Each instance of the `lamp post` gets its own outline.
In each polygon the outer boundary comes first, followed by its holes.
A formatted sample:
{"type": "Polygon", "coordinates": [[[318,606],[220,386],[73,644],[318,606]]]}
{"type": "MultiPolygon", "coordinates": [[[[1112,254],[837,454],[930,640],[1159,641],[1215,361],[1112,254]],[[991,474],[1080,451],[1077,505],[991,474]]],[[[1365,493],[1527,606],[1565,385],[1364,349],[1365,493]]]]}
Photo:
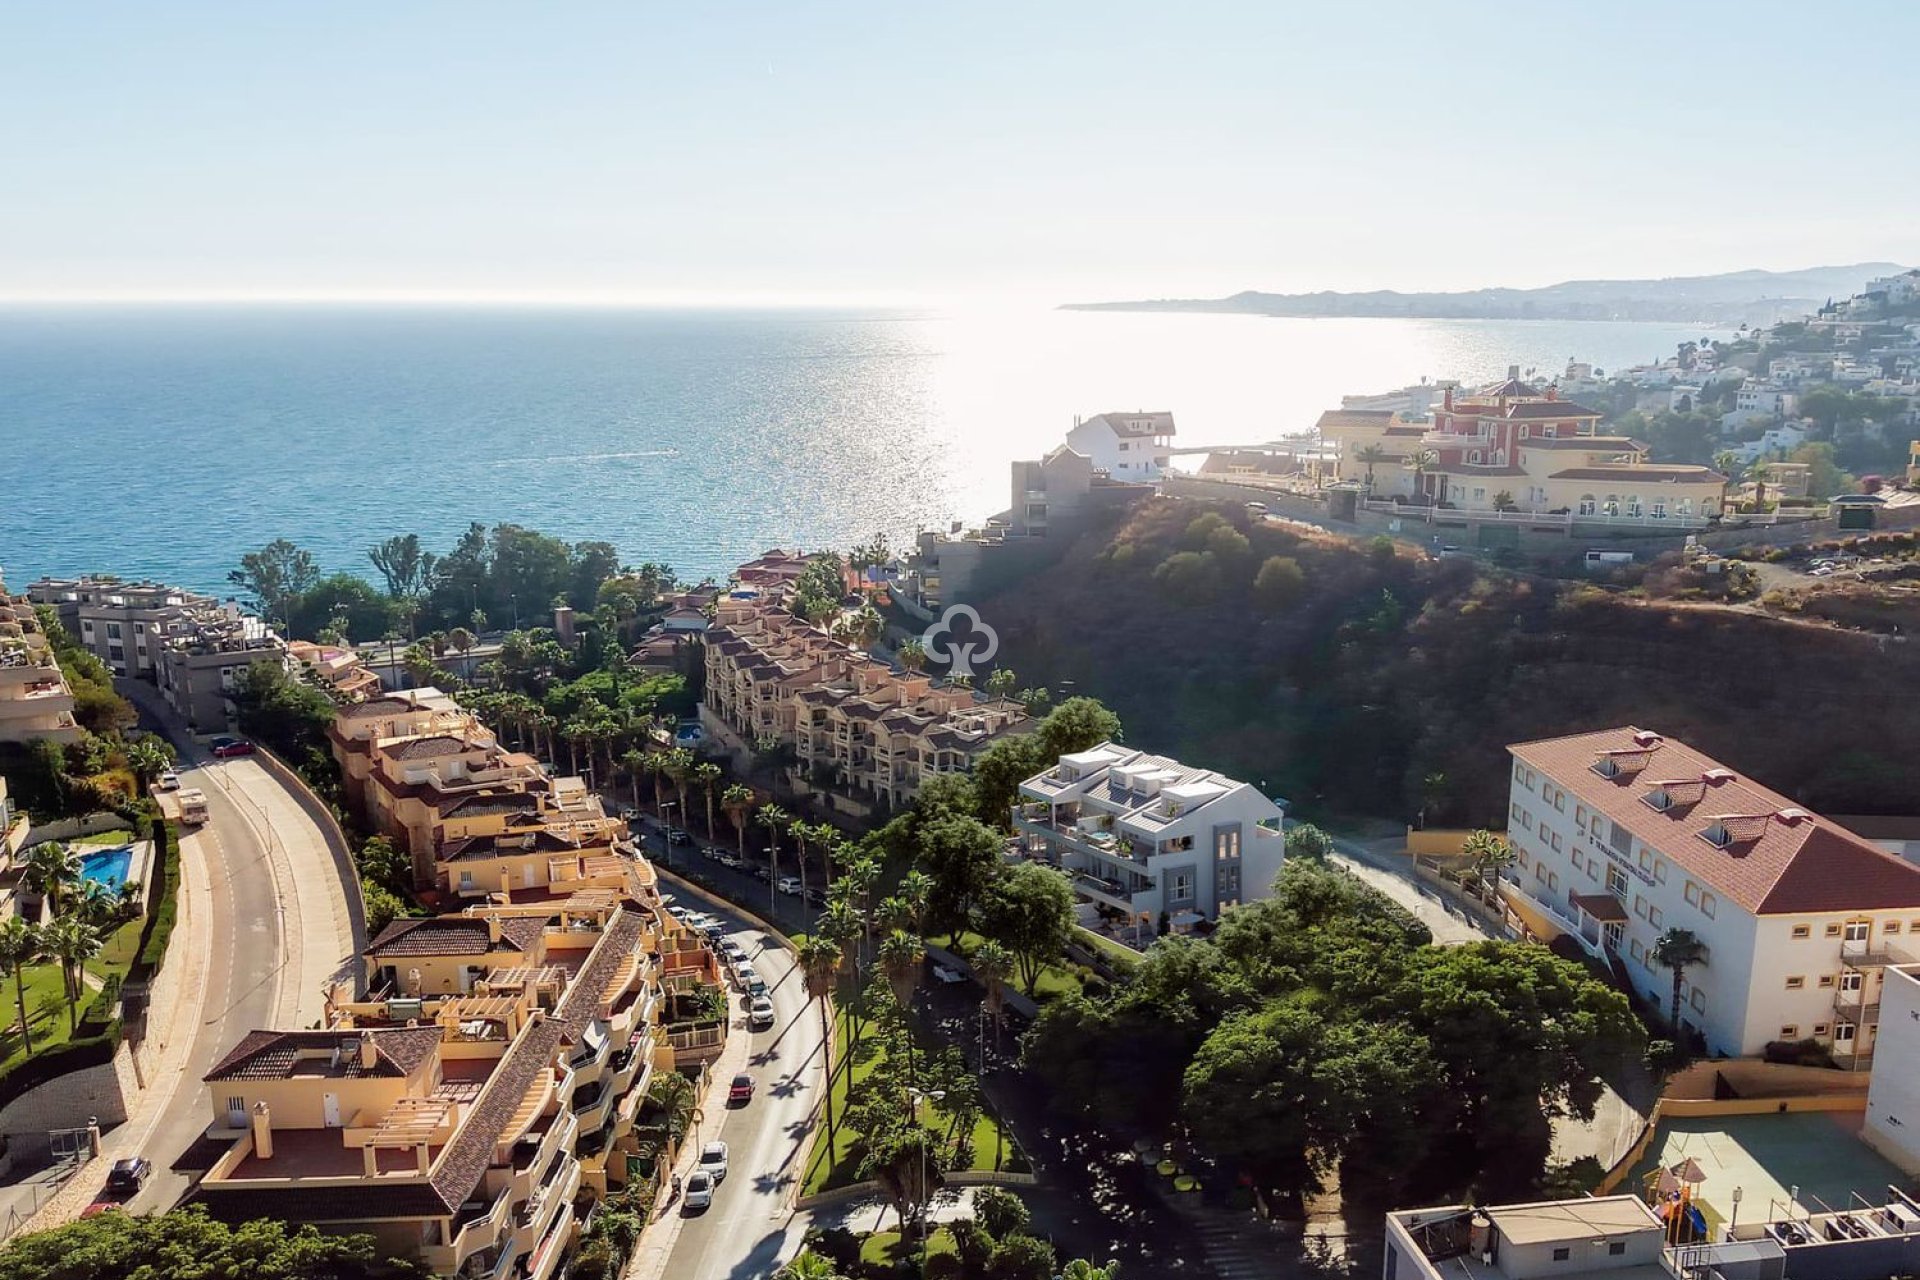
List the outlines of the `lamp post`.
{"type": "Polygon", "coordinates": [[[1731,1192],[1732,1211],[1727,1230],[1727,1239],[1732,1240],[1737,1222],[1739,1207],[1743,1197],[1743,1188],[1737,1185],[1731,1192]]]}
{"type": "MultiPolygon", "coordinates": [[[[930,1158],[926,1131],[923,1130],[920,1143],[921,1149],[922,1179],[921,1190],[924,1197],[920,1215],[920,1239],[923,1273],[927,1253],[931,1205],[930,1158]]],[[[908,1091],[916,1110],[922,1102],[930,1101],[938,1104],[946,1095],[944,1090],[933,1090],[924,1093],[911,1087],[908,1091]]]]}

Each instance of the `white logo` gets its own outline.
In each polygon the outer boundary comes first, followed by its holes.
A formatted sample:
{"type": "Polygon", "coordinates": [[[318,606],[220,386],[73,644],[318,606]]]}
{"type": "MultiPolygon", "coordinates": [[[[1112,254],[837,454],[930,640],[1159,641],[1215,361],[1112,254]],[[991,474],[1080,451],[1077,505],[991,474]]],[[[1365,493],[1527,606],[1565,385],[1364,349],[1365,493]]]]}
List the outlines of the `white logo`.
{"type": "Polygon", "coordinates": [[[998,650],[997,633],[983,622],[972,606],[956,604],[946,609],[940,619],[923,633],[923,649],[931,658],[949,663],[949,676],[971,677],[974,673],[974,664],[989,661],[998,650]]]}

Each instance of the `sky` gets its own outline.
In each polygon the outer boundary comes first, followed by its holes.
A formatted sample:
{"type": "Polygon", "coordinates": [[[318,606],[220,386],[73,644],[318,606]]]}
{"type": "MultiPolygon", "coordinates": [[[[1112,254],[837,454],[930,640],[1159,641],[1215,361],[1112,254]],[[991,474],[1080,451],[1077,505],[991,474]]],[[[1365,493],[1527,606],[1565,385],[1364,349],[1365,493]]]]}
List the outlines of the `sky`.
{"type": "Polygon", "coordinates": [[[187,3],[0,6],[0,298],[187,297],[443,297],[666,301],[894,300],[1016,296],[1051,301],[1330,289],[1448,289],[1885,260],[1920,263],[1920,167],[1912,164],[1920,3],[1842,3],[1816,19],[1804,4],[1534,0],[1530,3],[1059,0],[849,3],[327,3],[187,3]]]}

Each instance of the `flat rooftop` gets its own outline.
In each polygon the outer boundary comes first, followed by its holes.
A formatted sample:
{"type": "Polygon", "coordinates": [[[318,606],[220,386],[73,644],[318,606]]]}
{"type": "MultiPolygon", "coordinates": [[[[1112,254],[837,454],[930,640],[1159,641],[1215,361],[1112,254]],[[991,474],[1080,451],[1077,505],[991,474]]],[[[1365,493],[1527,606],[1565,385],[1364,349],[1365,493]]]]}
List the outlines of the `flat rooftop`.
{"type": "MultiPolygon", "coordinates": [[[[361,1148],[345,1146],[341,1129],[295,1130],[275,1130],[273,1134],[273,1157],[264,1161],[251,1151],[227,1176],[232,1180],[271,1179],[294,1181],[310,1178],[364,1177],[364,1158],[361,1148]]],[[[416,1153],[410,1149],[383,1149],[376,1151],[378,1176],[416,1178],[420,1177],[416,1153]]],[[[438,1158],[442,1146],[429,1146],[430,1161],[438,1158]]]]}

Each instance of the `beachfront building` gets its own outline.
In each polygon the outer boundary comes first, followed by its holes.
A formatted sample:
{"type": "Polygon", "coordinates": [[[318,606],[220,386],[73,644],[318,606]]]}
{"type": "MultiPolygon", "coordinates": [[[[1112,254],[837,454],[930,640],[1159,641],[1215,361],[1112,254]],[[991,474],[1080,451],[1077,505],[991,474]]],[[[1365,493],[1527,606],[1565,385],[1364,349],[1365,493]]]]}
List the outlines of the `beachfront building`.
{"type": "Polygon", "coordinates": [[[1909,959],[1904,950],[1920,926],[1920,869],[1677,740],[1630,726],[1513,745],[1508,838],[1518,857],[1503,888],[1514,925],[1536,938],[1571,937],[1664,1010],[1670,1005],[1673,974],[1655,956],[1656,941],[1669,930],[1684,928],[1704,944],[1704,956],[1682,969],[1682,1022],[1716,1054],[1755,1055],[1773,1041],[1818,1041],[1845,1067],[1865,1067],[1875,1054],[1885,968],[1909,959]]]}
{"type": "Polygon", "coordinates": [[[74,717],[74,698],[39,621],[31,599],[7,595],[4,583],[0,583],[0,742],[23,743],[43,740],[61,744],[79,741],[84,733],[74,717]]]}
{"type": "Polygon", "coordinates": [[[1632,438],[1598,432],[1599,411],[1560,398],[1556,387],[1537,388],[1520,380],[1516,368],[1507,379],[1463,396],[1447,389],[1429,424],[1413,424],[1389,410],[1337,410],[1322,414],[1318,430],[1336,446],[1340,479],[1365,484],[1370,473],[1374,497],[1481,512],[1547,513],[1636,523],[1697,522],[1721,514],[1726,478],[1708,467],[1649,462],[1647,445],[1632,438]]]}
{"type": "Polygon", "coordinates": [[[186,626],[193,616],[220,608],[214,597],[153,582],[124,582],[113,577],[88,575],[73,579],[41,578],[28,586],[31,601],[54,608],[63,626],[80,644],[101,659],[115,675],[155,680],[166,636],[186,626]]]}
{"type": "Polygon", "coordinates": [[[418,1259],[439,1276],[503,1276],[545,1280],[559,1272],[590,1204],[627,1182],[631,1155],[650,1166],[633,1130],[654,1073],[674,1070],[674,1052],[659,1021],[664,954],[679,948],[678,926],[649,906],[603,891],[534,907],[484,909],[426,920],[397,920],[373,941],[364,957],[372,990],[365,1000],[338,991],[319,1030],[254,1030],[204,1076],[213,1119],[207,1136],[228,1146],[201,1181],[197,1198],[214,1216],[233,1223],[266,1217],[374,1236],[383,1252],[418,1259]]]}
{"type": "Polygon", "coordinates": [[[379,695],[383,686],[380,678],[354,648],[296,640],[288,644],[289,656],[309,678],[323,685],[337,702],[348,703],[360,702],[379,695]]]}
{"type": "Polygon", "coordinates": [[[926,674],[896,670],[868,654],[791,615],[782,587],[771,586],[721,598],[705,641],[707,675],[700,719],[709,735],[735,748],[768,736],[793,748],[800,784],[833,778],[832,790],[861,803],[903,805],[933,774],[968,771],[978,753],[1005,734],[1024,731],[1029,717],[1020,703],[942,684],[926,674]]]}
{"type": "Polygon", "coordinates": [[[1026,856],[1072,873],[1077,896],[1121,935],[1144,940],[1168,929],[1183,930],[1218,918],[1221,911],[1242,901],[1266,898],[1284,857],[1283,807],[1250,784],[1111,742],[1058,758],[1055,764],[1022,782],[1012,817],[1026,856]]]}
{"type": "Polygon", "coordinates": [[[1105,413],[1077,420],[1066,438],[1066,447],[1090,460],[1094,469],[1120,481],[1152,483],[1160,479],[1170,467],[1172,439],[1176,432],[1172,413],[1139,411],[1131,413],[1105,413]]]}

